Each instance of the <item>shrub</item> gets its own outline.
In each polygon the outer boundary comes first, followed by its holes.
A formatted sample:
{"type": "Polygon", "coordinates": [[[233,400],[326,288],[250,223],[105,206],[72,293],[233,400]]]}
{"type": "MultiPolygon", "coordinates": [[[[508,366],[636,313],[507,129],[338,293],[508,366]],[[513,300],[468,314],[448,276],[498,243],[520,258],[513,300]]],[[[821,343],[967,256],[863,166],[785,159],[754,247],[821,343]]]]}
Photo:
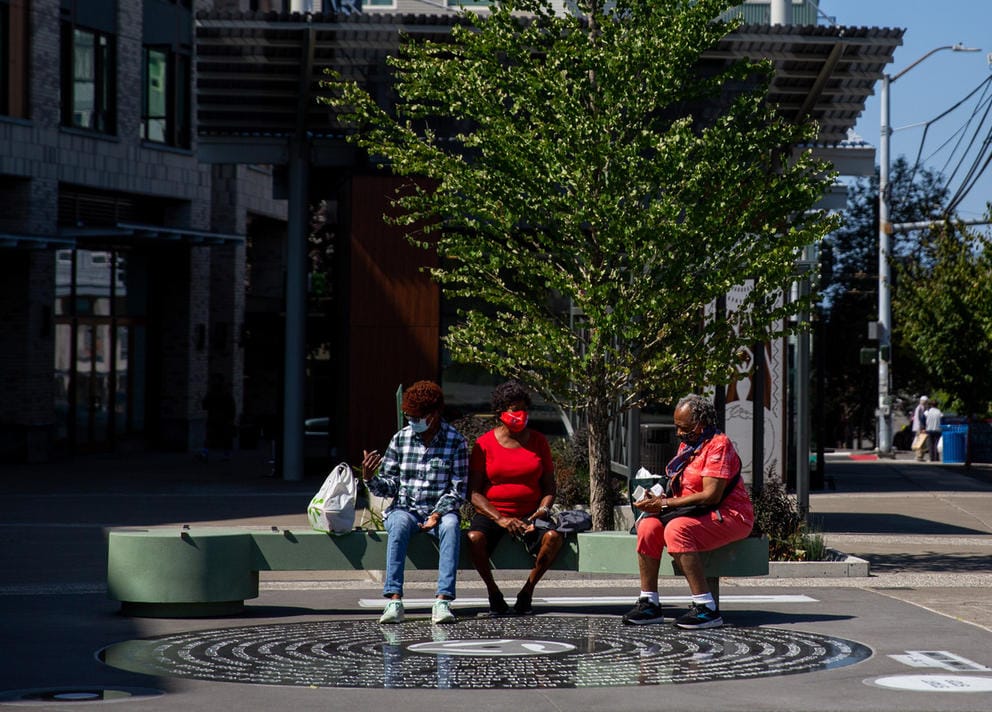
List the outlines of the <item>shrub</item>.
{"type": "Polygon", "coordinates": [[[796,535],[793,540],[793,547],[792,551],[797,561],[822,561],[826,559],[827,550],[823,536],[818,532],[803,531],[796,535]]]}
{"type": "Polygon", "coordinates": [[[477,438],[489,431],[495,426],[496,421],[489,417],[470,415],[465,415],[451,422],[452,427],[464,437],[466,438],[470,451],[477,438]]]}
{"type": "Polygon", "coordinates": [[[804,517],[800,514],[795,498],[788,493],[782,483],[773,478],[774,473],[769,471],[766,475],[765,483],[761,490],[750,492],[755,514],[754,535],[767,535],[769,542],[769,558],[774,561],[812,561],[823,560],[826,550],[825,543],[821,534],[808,531],[804,517]]]}

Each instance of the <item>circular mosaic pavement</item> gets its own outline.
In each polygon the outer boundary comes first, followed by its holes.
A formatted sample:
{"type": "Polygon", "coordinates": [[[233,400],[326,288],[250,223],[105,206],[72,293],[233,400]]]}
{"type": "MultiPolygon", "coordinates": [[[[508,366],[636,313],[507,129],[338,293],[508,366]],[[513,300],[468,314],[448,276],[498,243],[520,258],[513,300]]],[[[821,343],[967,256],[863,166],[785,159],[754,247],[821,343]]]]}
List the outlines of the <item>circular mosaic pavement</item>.
{"type": "Polygon", "coordinates": [[[382,626],[374,620],[337,620],[253,626],[189,632],[151,639],[128,641],[105,648],[101,656],[108,665],[139,673],[251,684],[370,688],[557,688],[653,685],[762,677],[809,672],[855,664],[871,657],[870,649],[857,642],[794,630],[726,627],[700,631],[683,631],[669,625],[625,626],[617,616],[529,616],[485,619],[464,619],[453,625],[433,626],[426,620],[412,620],[400,625],[382,626]]]}

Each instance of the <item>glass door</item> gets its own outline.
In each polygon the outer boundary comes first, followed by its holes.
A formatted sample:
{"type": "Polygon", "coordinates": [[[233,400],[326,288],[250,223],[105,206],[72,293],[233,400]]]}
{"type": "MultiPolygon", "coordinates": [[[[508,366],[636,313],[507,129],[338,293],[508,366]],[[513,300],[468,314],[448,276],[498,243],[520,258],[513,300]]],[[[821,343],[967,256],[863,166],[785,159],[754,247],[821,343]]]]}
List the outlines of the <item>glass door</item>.
{"type": "Polygon", "coordinates": [[[83,323],[78,324],[76,331],[75,395],[76,433],[76,445],[97,447],[108,441],[111,399],[110,323],[83,323]]]}
{"type": "Polygon", "coordinates": [[[144,364],[146,335],[143,286],[133,287],[144,279],[144,259],[133,259],[126,253],[111,251],[61,250],[56,254],[55,365],[56,432],[59,441],[82,450],[109,450],[120,437],[143,433],[145,403],[144,364]]]}

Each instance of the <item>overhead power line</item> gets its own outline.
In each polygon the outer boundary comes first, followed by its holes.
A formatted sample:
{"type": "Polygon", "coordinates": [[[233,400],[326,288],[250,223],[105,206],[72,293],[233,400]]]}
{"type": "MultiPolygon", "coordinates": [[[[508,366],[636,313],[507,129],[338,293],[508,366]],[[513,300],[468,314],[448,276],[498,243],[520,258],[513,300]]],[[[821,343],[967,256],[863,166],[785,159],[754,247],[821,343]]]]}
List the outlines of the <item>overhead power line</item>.
{"type": "Polygon", "coordinates": [[[964,175],[948,201],[944,214],[951,215],[975,186],[992,162],[992,89],[992,75],[983,80],[960,100],[933,118],[923,123],[924,127],[913,166],[911,182],[915,180],[916,172],[923,164],[923,153],[931,127],[954,112],[981,92],[979,97],[966,120],[944,142],[928,155],[926,161],[934,158],[950,144],[954,144],[941,170],[941,174],[945,176],[945,184],[949,186],[964,168],[964,175]],[[944,175],[953,163],[950,175],[944,175]]]}

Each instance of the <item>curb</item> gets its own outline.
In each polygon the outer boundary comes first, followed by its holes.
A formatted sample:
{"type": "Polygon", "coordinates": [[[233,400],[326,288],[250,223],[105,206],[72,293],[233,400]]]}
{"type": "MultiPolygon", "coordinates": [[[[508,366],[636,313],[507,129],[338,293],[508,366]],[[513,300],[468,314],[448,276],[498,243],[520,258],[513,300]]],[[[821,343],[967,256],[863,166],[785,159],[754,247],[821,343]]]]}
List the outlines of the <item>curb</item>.
{"type": "Polygon", "coordinates": [[[866,560],[827,549],[831,560],[807,562],[770,561],[768,578],[843,578],[870,577],[870,563],[866,560]]]}

